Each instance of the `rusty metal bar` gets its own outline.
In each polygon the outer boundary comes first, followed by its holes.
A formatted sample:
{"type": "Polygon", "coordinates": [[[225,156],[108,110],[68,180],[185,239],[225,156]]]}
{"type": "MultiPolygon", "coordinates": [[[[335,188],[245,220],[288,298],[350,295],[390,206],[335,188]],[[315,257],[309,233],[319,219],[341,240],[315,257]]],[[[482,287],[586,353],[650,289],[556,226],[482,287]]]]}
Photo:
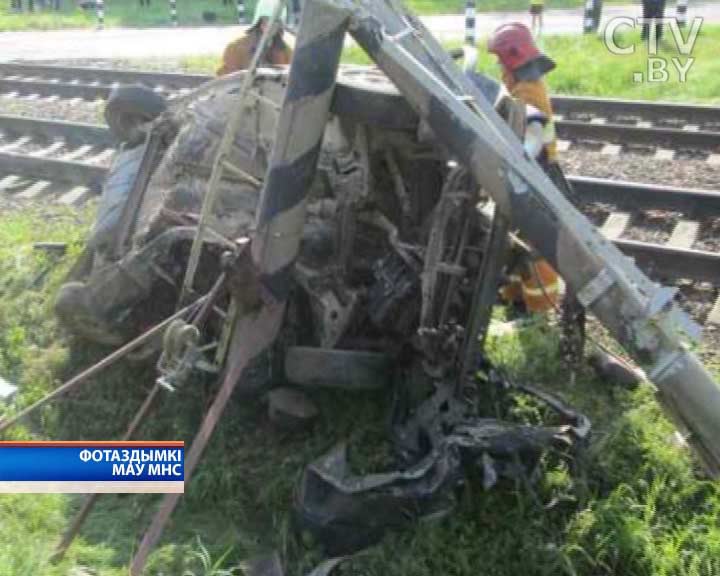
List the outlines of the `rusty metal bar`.
{"type": "MultiPolygon", "coordinates": [[[[240,309],[232,338],[227,370],[222,384],[190,448],[185,465],[185,481],[188,482],[247,364],[275,340],[284,316],[285,302],[291,283],[290,273],[294,264],[305,219],[305,200],[313,179],[330,106],[347,24],[348,12],[310,0],[304,8],[286,91],[270,162],[258,210],[256,235],[252,245],[252,256],[264,289],[264,300],[259,310],[240,309]]],[[[180,494],[167,494],[141,542],[130,568],[131,576],[141,576],[151,550],[158,541],[168,520],[180,498],[180,494]]]]}

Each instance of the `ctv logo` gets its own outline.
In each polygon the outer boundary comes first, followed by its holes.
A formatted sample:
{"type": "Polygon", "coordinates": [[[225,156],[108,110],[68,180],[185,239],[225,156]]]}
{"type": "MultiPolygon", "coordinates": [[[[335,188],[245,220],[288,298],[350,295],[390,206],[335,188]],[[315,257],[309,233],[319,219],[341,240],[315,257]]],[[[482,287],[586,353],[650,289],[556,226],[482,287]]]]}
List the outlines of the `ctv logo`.
{"type": "Polygon", "coordinates": [[[652,19],[625,17],[617,17],[608,21],[603,34],[604,44],[611,53],[618,55],[630,55],[636,52],[636,44],[620,45],[615,37],[617,31],[622,27],[627,27],[633,29],[647,24],[649,28],[647,42],[648,46],[647,69],[633,72],[633,81],[637,83],[645,81],[655,83],[666,82],[677,77],[678,82],[686,82],[688,73],[696,58],[691,56],[703,21],[701,17],[693,18],[686,39],[675,18],[658,18],[652,19]],[[666,32],[669,28],[671,40],[677,49],[678,56],[659,56],[658,50],[657,26],[662,26],[666,32]]]}

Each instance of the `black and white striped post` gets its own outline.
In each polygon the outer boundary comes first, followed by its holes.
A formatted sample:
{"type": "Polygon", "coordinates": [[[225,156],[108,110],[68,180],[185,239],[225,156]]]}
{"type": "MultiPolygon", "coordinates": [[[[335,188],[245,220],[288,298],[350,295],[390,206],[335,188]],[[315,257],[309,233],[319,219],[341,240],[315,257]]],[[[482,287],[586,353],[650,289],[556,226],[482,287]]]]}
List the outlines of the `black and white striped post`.
{"type": "Polygon", "coordinates": [[[244,0],[237,0],[236,6],[237,12],[238,23],[243,25],[246,21],[246,16],[245,5],[244,0]]]}
{"type": "Polygon", "coordinates": [[[172,26],[176,27],[178,26],[177,5],[176,0],[170,0],[170,10],[171,22],[172,26]]]}
{"type": "Polygon", "coordinates": [[[467,45],[474,46],[476,45],[476,9],[475,0],[466,0],[465,9],[465,42],[467,45]]]}
{"type": "MultiPolygon", "coordinates": [[[[306,218],[306,200],[315,175],[332,98],[350,12],[321,2],[308,2],[304,9],[286,90],[276,129],[275,140],[257,211],[256,232],[252,242],[252,257],[259,280],[265,289],[259,309],[250,308],[236,321],[230,346],[234,353],[230,355],[222,384],[185,458],[185,481],[188,482],[245,368],[249,362],[274,342],[282,324],[286,301],[293,284],[292,275],[306,218]]],[[[142,576],[151,549],[155,546],[180,497],[179,493],[167,494],[141,542],[130,567],[130,576],[142,576]]],[[[280,14],[278,9],[273,20],[280,14]]]]}
{"type": "Polygon", "coordinates": [[[586,0],[585,3],[584,10],[583,31],[587,34],[597,32],[600,22],[600,18],[602,10],[602,0],[586,0]]]}
{"type": "Polygon", "coordinates": [[[260,275],[260,279],[269,294],[278,301],[285,301],[292,286],[292,273],[304,227],[306,198],[315,174],[335,84],[349,13],[322,2],[310,1],[303,7],[300,26],[283,105],[278,121],[275,141],[257,213],[256,232],[252,245],[253,259],[260,275]]]}
{"type": "Polygon", "coordinates": [[[676,18],[678,26],[682,28],[686,26],[687,22],[687,8],[688,0],[677,0],[676,7],[676,18]]]}
{"type": "Polygon", "coordinates": [[[96,0],[96,5],[97,25],[97,29],[100,30],[104,29],[104,0],[96,0]]]}

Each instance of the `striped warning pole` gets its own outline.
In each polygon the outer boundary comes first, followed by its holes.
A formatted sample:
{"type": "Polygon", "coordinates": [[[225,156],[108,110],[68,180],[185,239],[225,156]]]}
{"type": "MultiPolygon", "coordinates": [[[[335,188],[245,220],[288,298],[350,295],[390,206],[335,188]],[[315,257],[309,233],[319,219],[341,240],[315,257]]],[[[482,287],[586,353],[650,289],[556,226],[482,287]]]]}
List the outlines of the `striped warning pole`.
{"type": "Polygon", "coordinates": [[[253,260],[260,274],[260,281],[276,301],[285,301],[292,286],[293,271],[305,222],[305,210],[306,198],[314,178],[335,84],[349,13],[335,9],[329,3],[309,1],[303,6],[300,26],[282,109],[278,119],[274,145],[257,213],[256,232],[252,245],[253,260]]]}
{"type": "MultiPolygon", "coordinates": [[[[229,359],[224,380],[185,458],[185,480],[189,481],[246,365],[273,343],[281,327],[286,301],[293,284],[293,271],[306,218],[306,200],[315,175],[350,13],[328,3],[311,1],[304,7],[282,108],[276,125],[275,142],[257,210],[256,233],[252,243],[252,255],[260,280],[268,292],[262,294],[262,305],[258,311],[248,307],[237,320],[230,345],[234,352],[229,359]]],[[[166,495],[139,547],[130,567],[130,576],[142,576],[151,549],[155,546],[180,497],[178,493],[166,495]]],[[[280,14],[278,9],[272,20],[280,14]]]]}
{"type": "Polygon", "coordinates": [[[176,4],[176,0],[170,0],[170,10],[171,20],[172,26],[177,27],[178,25],[177,8],[176,4]]]}
{"type": "Polygon", "coordinates": [[[236,9],[237,7],[237,13],[238,23],[243,24],[246,22],[245,4],[244,0],[237,0],[236,9]]]}
{"type": "Polygon", "coordinates": [[[476,25],[475,0],[466,0],[465,9],[465,43],[468,45],[475,46],[476,42],[476,25]]]}
{"type": "Polygon", "coordinates": [[[594,22],[592,16],[593,9],[594,5],[594,0],[586,0],[584,8],[583,25],[583,32],[586,34],[593,32],[593,26],[594,22]]]}
{"type": "Polygon", "coordinates": [[[584,10],[583,30],[585,34],[597,32],[600,23],[600,19],[602,8],[602,0],[586,0],[584,10]]]}
{"type": "Polygon", "coordinates": [[[687,8],[688,0],[677,0],[676,7],[676,19],[679,27],[685,27],[687,22],[687,8]]]}
{"type": "Polygon", "coordinates": [[[104,27],[104,0],[96,0],[97,29],[101,31],[104,27]]]}

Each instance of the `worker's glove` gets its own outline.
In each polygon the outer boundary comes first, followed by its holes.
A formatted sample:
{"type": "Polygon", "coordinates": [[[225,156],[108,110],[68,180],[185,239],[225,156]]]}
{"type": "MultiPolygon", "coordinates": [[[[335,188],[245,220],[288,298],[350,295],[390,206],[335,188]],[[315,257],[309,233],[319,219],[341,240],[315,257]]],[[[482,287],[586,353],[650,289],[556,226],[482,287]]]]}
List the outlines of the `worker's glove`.
{"type": "Polygon", "coordinates": [[[543,123],[536,121],[530,121],[526,126],[524,141],[524,148],[527,154],[532,158],[538,158],[543,151],[544,143],[543,135],[544,127],[543,123]]]}

